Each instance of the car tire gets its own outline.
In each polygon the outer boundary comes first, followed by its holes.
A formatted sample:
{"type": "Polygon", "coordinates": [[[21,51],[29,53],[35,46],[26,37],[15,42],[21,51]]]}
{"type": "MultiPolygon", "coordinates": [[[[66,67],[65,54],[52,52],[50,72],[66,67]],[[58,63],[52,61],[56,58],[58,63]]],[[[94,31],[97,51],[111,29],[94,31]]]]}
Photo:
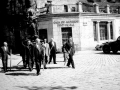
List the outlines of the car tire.
{"type": "Polygon", "coordinates": [[[110,52],[110,47],[108,46],[103,46],[103,51],[105,54],[109,54],[110,52]]]}
{"type": "Polygon", "coordinates": [[[117,50],[114,50],[112,51],[114,55],[115,54],[119,51],[117,50]]]}

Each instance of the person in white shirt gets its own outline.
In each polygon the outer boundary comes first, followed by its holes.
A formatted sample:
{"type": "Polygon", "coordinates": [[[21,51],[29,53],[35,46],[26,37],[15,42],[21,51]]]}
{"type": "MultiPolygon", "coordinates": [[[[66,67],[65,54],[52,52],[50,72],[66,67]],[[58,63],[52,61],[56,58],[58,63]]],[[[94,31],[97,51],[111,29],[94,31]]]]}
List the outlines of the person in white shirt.
{"type": "Polygon", "coordinates": [[[2,47],[1,48],[1,52],[2,60],[3,68],[4,72],[7,72],[7,68],[9,67],[7,67],[8,59],[8,54],[11,55],[8,48],[7,42],[4,42],[2,47]]]}
{"type": "Polygon", "coordinates": [[[47,69],[46,66],[47,63],[49,59],[50,51],[49,44],[47,43],[47,39],[44,39],[44,43],[43,43],[45,50],[45,60],[43,61],[44,65],[44,68],[47,69]]]}

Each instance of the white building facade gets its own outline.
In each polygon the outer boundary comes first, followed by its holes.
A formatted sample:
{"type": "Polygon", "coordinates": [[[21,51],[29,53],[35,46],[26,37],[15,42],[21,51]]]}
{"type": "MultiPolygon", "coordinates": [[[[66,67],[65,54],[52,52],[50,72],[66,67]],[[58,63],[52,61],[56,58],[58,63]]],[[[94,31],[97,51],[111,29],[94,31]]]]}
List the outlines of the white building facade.
{"type": "MultiPolygon", "coordinates": [[[[103,43],[107,41],[112,41],[116,40],[119,35],[120,37],[120,9],[118,8],[116,13],[112,8],[112,11],[110,5],[106,4],[106,5],[102,10],[100,7],[97,3],[92,4],[84,2],[78,2],[75,4],[69,4],[55,5],[51,5],[49,8],[49,13],[40,14],[38,20],[38,33],[41,39],[47,38],[49,43],[51,38],[55,38],[54,39],[56,42],[58,51],[61,51],[62,43],[70,37],[72,37],[75,44],[76,51],[77,50],[82,50],[95,49],[95,46],[99,44],[103,43]],[[115,12],[112,12],[113,11],[115,12]]],[[[116,11],[116,8],[115,9],[116,11]]]]}

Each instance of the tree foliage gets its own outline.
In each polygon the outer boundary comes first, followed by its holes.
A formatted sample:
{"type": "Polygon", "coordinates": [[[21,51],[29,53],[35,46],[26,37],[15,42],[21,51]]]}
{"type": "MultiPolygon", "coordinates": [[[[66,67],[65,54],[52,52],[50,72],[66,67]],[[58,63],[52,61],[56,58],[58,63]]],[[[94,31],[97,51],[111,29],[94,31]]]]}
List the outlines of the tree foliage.
{"type": "Polygon", "coordinates": [[[31,6],[31,0],[3,0],[1,1],[0,10],[1,8],[0,12],[2,13],[1,16],[1,23],[2,21],[1,28],[0,39],[0,43],[1,45],[3,41],[7,41],[9,45],[14,46],[16,46],[16,42],[18,44],[17,40],[18,41],[21,42],[18,40],[20,40],[28,35],[29,19],[28,21],[27,14],[28,7],[29,9],[31,6]]]}

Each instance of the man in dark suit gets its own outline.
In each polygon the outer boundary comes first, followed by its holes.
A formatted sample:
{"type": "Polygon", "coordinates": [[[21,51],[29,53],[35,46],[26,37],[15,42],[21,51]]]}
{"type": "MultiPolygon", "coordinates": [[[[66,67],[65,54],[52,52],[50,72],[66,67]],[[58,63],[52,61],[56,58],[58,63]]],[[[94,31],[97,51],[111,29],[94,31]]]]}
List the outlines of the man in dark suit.
{"type": "Polygon", "coordinates": [[[64,62],[66,62],[68,57],[68,54],[66,50],[66,41],[64,41],[63,44],[62,49],[64,60],[64,62]]]}
{"type": "Polygon", "coordinates": [[[8,42],[4,42],[2,47],[1,48],[1,52],[2,60],[3,68],[4,72],[7,72],[7,68],[8,58],[8,54],[11,55],[8,48],[7,43],[8,42]]]}
{"type": "Polygon", "coordinates": [[[22,58],[23,63],[23,67],[26,68],[27,67],[26,56],[26,48],[27,40],[25,38],[23,41],[22,39],[21,46],[20,55],[22,58]]]}
{"type": "Polygon", "coordinates": [[[32,43],[28,38],[26,48],[26,61],[30,71],[34,70],[33,69],[34,62],[33,55],[33,47],[32,43]]]}
{"type": "Polygon", "coordinates": [[[75,68],[73,57],[74,53],[75,55],[75,50],[74,43],[71,37],[67,40],[69,41],[66,43],[66,49],[69,55],[69,57],[67,65],[69,67],[71,63],[73,69],[74,68],[75,68]]]}
{"type": "Polygon", "coordinates": [[[50,56],[49,65],[53,57],[53,60],[54,64],[58,64],[56,62],[56,43],[53,39],[52,37],[50,43],[49,41],[50,52],[50,56]]]}
{"type": "Polygon", "coordinates": [[[42,61],[44,56],[44,48],[42,46],[40,42],[40,39],[38,38],[37,37],[35,41],[36,43],[34,46],[34,56],[36,65],[37,75],[39,75],[40,74],[41,64],[42,61]]]}

